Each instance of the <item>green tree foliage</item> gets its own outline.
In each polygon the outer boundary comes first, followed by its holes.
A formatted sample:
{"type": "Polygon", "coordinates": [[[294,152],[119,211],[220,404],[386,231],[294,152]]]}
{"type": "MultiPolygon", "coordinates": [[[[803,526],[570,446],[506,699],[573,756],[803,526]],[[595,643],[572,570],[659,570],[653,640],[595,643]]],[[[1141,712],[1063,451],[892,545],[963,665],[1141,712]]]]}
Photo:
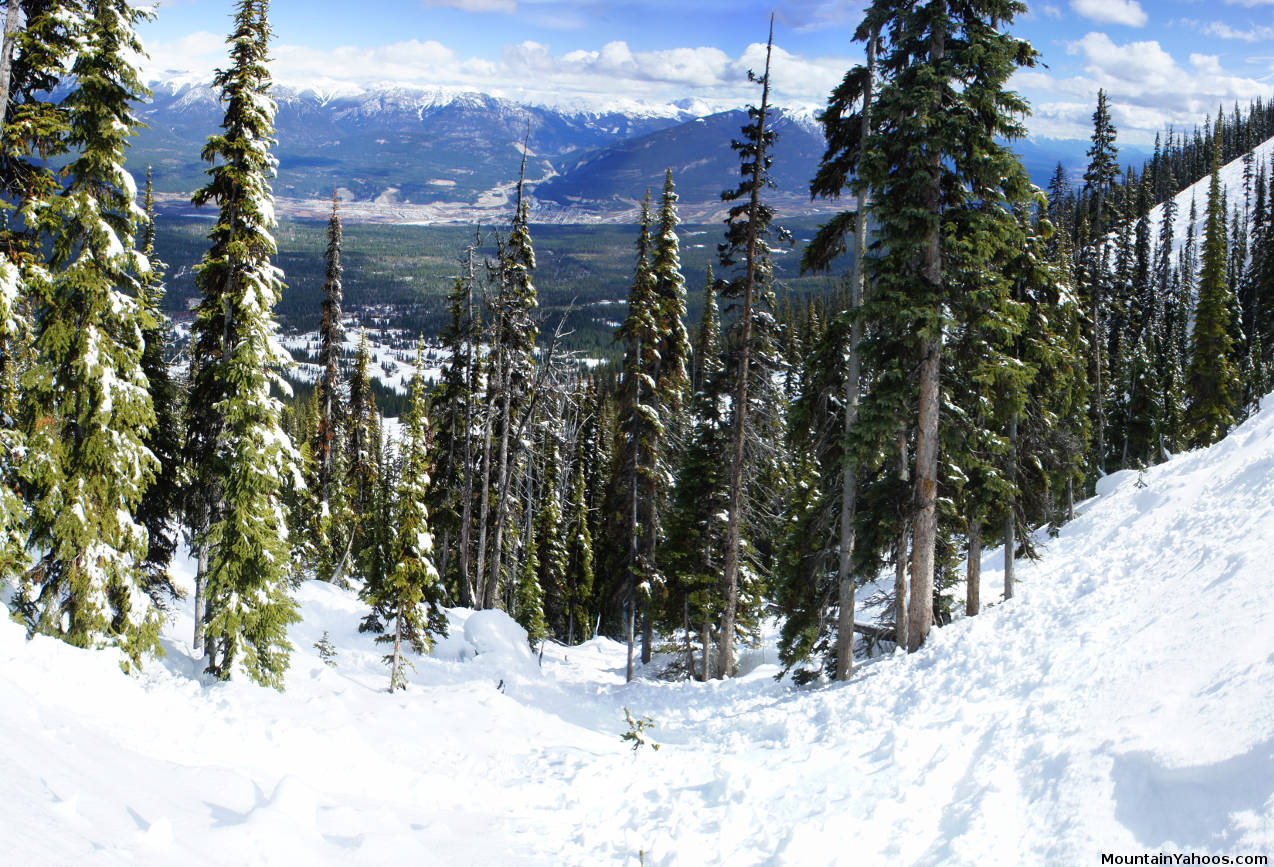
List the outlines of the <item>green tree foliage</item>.
{"type": "Polygon", "coordinates": [[[1220,161],[1220,140],[1216,139],[1213,146],[1212,168],[1193,330],[1190,335],[1188,368],[1186,381],[1188,397],[1185,422],[1191,444],[1197,447],[1212,444],[1224,436],[1235,420],[1239,396],[1238,369],[1234,358],[1235,342],[1231,327],[1234,306],[1233,294],[1227,279],[1227,246],[1226,217],[1219,177],[1220,161]]]}
{"type": "MultiPolygon", "coordinates": [[[[402,644],[406,642],[420,654],[432,646],[431,634],[446,635],[447,625],[443,604],[444,592],[441,580],[433,562],[434,541],[428,525],[426,498],[429,485],[427,395],[423,377],[417,375],[413,380],[410,401],[402,438],[402,465],[394,497],[392,557],[389,569],[380,580],[367,580],[361,596],[371,606],[387,631],[375,640],[393,645],[385,660],[390,667],[390,691],[406,687],[402,644]]],[[[423,369],[423,342],[417,350],[416,368],[423,369]]]]}
{"type": "Polygon", "coordinates": [[[269,261],[276,251],[271,188],[274,103],[269,96],[267,4],[261,0],[239,0],[230,45],[230,65],[214,78],[226,108],[222,132],[209,137],[202,157],[211,163],[208,183],[193,196],[195,205],[217,204],[219,213],[210,234],[211,245],[195,274],[202,293],[192,332],[192,387],[188,416],[188,449],[195,471],[194,488],[205,499],[195,524],[195,545],[206,552],[204,636],[208,672],[225,680],[240,663],[253,680],[281,688],[291,648],[285,630],[299,617],[287,591],[290,553],[282,486],[295,478],[297,453],[280,427],[281,403],[271,392],[273,386],[288,390],[277,371],[289,358],[275,338],[276,327],[271,312],[283,288],[281,272],[269,261]]]}
{"type": "Polygon", "coordinates": [[[165,265],[155,254],[155,228],[151,174],[148,169],[145,193],[145,220],[142,225],[141,251],[149,263],[149,271],[142,276],[139,299],[149,318],[142,331],[143,345],[141,364],[155,414],[155,422],[144,437],[144,444],[158,462],[155,478],[137,503],[134,519],[147,530],[148,546],[144,567],[148,591],[154,603],[161,607],[180,595],[169,574],[169,566],[177,544],[177,523],[180,512],[184,469],[181,462],[182,424],[180,387],[172,378],[166,356],[171,323],[162,311],[165,265]]]}
{"type": "Polygon", "coordinates": [[[119,645],[133,662],[158,649],[159,618],[149,598],[143,565],[148,547],[146,530],[131,517],[158,467],[144,440],[156,420],[142,367],[143,332],[151,323],[139,278],[149,267],[133,246],[137,227],[144,215],[136,205],[134,182],[122,167],[128,138],[138,124],[131,105],[148,95],[131,60],[142,49],[133,28],[143,14],[122,0],[95,0],[84,8],[82,43],[71,70],[75,84],[61,104],[68,124],[66,142],[75,153],[67,167],[67,183],[50,200],[27,199],[23,219],[45,242],[50,253],[47,268],[31,263],[26,273],[35,311],[35,359],[24,378],[27,425],[23,475],[31,487],[29,548],[38,561],[20,583],[16,606],[29,631],[60,635],[77,646],[119,645]]]}

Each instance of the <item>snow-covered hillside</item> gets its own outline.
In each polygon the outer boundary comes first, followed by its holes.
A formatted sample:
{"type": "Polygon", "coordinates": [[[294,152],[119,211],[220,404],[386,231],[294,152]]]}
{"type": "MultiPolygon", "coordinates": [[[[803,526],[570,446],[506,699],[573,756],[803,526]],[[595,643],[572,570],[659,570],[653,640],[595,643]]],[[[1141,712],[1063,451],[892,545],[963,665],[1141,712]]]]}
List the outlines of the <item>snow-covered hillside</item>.
{"type": "MultiPolygon", "coordinates": [[[[1274,553],[1274,397],[1260,413],[1212,449],[1182,455],[1143,474],[1112,475],[1035,564],[1021,564],[1019,597],[935,632],[923,651],[880,658],[862,666],[852,683],[797,687],[777,681],[771,643],[743,655],[743,677],[705,685],[644,679],[624,685],[622,646],[601,638],[573,648],[550,646],[537,662],[503,614],[453,611],[451,636],[416,664],[409,691],[390,696],[379,650],[356,631],[363,610],[353,595],[313,582],[299,589],[305,618],[291,633],[297,649],[284,694],[237,682],[207,685],[191,672],[189,611],[178,611],[166,642],[169,656],[136,678],[123,675],[111,653],[79,651],[46,637],[27,642],[17,624],[0,620],[0,862],[19,864],[617,864],[1099,864],[1101,853],[1274,854],[1274,620],[1270,576],[1274,553]],[[660,751],[624,744],[624,709],[654,718],[660,751]],[[339,649],[334,668],[323,664],[313,646],[325,630],[339,649]]],[[[986,554],[984,598],[996,598],[998,551],[986,554]]]]}
{"type": "MultiPolygon", "coordinates": [[[[1173,248],[1178,251],[1183,247],[1188,237],[1191,202],[1195,202],[1196,214],[1195,237],[1201,242],[1203,235],[1211,173],[1174,196],[1177,208],[1173,224],[1173,248]]],[[[1241,157],[1221,166],[1220,181],[1231,213],[1241,213],[1244,206],[1244,171],[1243,158],[1241,157]]],[[[1254,167],[1269,166],[1274,149],[1274,137],[1253,148],[1254,167]]],[[[1164,208],[1164,204],[1153,207],[1148,217],[1152,243],[1157,244],[1164,208]]]]}

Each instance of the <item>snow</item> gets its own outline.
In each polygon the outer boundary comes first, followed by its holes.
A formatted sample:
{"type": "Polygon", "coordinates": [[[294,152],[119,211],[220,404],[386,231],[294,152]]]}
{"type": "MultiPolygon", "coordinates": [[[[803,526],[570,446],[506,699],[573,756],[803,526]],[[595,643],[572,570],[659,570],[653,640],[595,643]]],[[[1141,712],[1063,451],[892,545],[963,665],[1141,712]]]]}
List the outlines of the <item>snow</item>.
{"type": "MultiPolygon", "coordinates": [[[[1274,397],[1262,411],[1213,448],[1184,454],[1143,473],[1112,474],[1034,564],[1019,561],[1017,597],[933,632],[925,649],[864,660],[851,683],[798,687],[776,678],[772,623],[736,680],[706,684],[659,681],[650,669],[624,684],[624,646],[603,637],[533,654],[520,629],[503,613],[450,610],[450,632],[424,658],[410,653],[409,690],[390,695],[383,646],[357,630],[365,609],[354,593],[311,581],[296,590],[303,617],[289,633],[296,649],[283,693],[240,682],[205,683],[190,655],[191,604],[179,604],[164,636],[168,657],[131,678],[120,671],[118,651],[83,651],[45,637],[27,641],[20,626],[0,615],[0,810],[6,857],[23,864],[374,864],[391,859],[443,864],[1098,864],[1102,853],[1271,854],[1274,850],[1274,608],[1269,601],[1269,563],[1274,561],[1274,397]],[[658,752],[624,742],[626,707],[636,719],[650,717],[658,752]],[[325,665],[313,645],[326,632],[337,649],[334,668],[325,665]]],[[[985,552],[983,599],[998,600],[1001,552],[985,552]]],[[[190,586],[191,563],[178,563],[179,584],[190,586]]]]}
{"type": "MultiPolygon", "coordinates": [[[[1185,245],[1188,234],[1191,201],[1195,201],[1196,211],[1195,238],[1201,243],[1206,223],[1206,212],[1211,175],[1210,173],[1175,196],[1177,209],[1173,224],[1173,253],[1179,252],[1185,245]]],[[[1243,156],[1221,166],[1219,177],[1231,213],[1242,213],[1244,205],[1243,156]]],[[[1274,137],[1254,147],[1254,172],[1259,172],[1261,165],[1269,166],[1274,150],[1274,137]]],[[[1157,244],[1164,207],[1161,203],[1153,208],[1148,216],[1152,244],[1157,244]]]]}

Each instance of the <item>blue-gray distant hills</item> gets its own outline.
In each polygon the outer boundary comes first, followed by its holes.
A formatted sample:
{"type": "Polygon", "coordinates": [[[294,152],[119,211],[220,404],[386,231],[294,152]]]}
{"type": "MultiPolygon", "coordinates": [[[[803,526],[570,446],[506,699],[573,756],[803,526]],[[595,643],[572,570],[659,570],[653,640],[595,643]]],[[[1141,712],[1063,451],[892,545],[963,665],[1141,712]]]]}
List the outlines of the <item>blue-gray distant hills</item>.
{"type": "MultiPolygon", "coordinates": [[[[686,219],[715,220],[723,214],[720,192],[738,183],[738,158],[729,146],[747,119],[742,109],[701,116],[673,105],[640,113],[615,111],[579,112],[525,105],[479,93],[440,93],[401,88],[337,97],[276,88],[279,175],[274,184],[280,214],[320,218],[335,188],[350,219],[398,222],[470,222],[496,218],[507,212],[526,144],[527,176],[535,220],[572,222],[629,220],[648,186],[657,196],[666,167],[673,168],[686,219]]],[[[149,127],[138,134],[127,163],[138,177],[152,165],[162,210],[185,211],[189,193],[204,182],[200,151],[208,134],[219,127],[223,111],[210,87],[153,83],[154,100],[139,112],[149,127]]],[[[816,213],[832,206],[808,200],[808,183],[824,150],[821,130],[811,117],[779,110],[771,198],[780,214],[816,213]]],[[[1041,182],[1060,156],[1070,164],[1083,143],[1065,143],[1067,153],[1026,142],[1028,168],[1041,182]]]]}

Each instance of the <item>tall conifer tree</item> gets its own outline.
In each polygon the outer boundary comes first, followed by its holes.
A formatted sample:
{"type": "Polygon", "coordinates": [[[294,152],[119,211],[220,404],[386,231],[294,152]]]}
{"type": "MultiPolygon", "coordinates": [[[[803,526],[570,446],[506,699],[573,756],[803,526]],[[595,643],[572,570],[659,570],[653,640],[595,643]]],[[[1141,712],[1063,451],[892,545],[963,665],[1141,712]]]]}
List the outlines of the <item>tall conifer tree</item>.
{"type": "Polygon", "coordinates": [[[135,203],[135,184],[123,167],[127,139],[138,125],[131,105],[148,95],[132,59],[143,50],[133,28],[143,14],[123,0],[94,0],[85,5],[81,48],[71,69],[74,85],[62,104],[68,124],[67,143],[75,154],[66,169],[68,180],[57,195],[40,208],[28,199],[23,219],[48,243],[49,267],[29,269],[28,279],[35,306],[35,361],[24,377],[28,423],[23,473],[32,488],[29,548],[38,560],[19,586],[16,608],[30,631],[57,634],[79,646],[119,645],[133,662],[158,649],[158,617],[151,603],[142,566],[148,547],[146,530],[132,516],[158,466],[145,441],[155,417],[142,366],[143,330],[151,323],[139,277],[149,266],[133,247],[137,227],[144,215],[135,203]]]}
{"type": "Polygon", "coordinates": [[[282,485],[295,478],[297,454],[280,426],[281,404],[271,393],[273,385],[289,390],[278,371],[290,358],[277,341],[272,311],[283,288],[282,274],[270,261],[275,252],[273,199],[270,184],[277,163],[271,154],[275,105],[269,94],[267,1],[239,0],[230,42],[230,63],[214,80],[226,109],[222,132],[209,137],[202,154],[211,164],[208,183],[193,195],[195,205],[216,204],[220,213],[210,233],[211,245],[195,273],[202,295],[194,321],[189,433],[195,487],[207,498],[194,534],[206,596],[203,639],[208,672],[226,680],[238,663],[259,683],[281,687],[291,648],[285,630],[299,617],[287,591],[289,547],[282,485]]]}

